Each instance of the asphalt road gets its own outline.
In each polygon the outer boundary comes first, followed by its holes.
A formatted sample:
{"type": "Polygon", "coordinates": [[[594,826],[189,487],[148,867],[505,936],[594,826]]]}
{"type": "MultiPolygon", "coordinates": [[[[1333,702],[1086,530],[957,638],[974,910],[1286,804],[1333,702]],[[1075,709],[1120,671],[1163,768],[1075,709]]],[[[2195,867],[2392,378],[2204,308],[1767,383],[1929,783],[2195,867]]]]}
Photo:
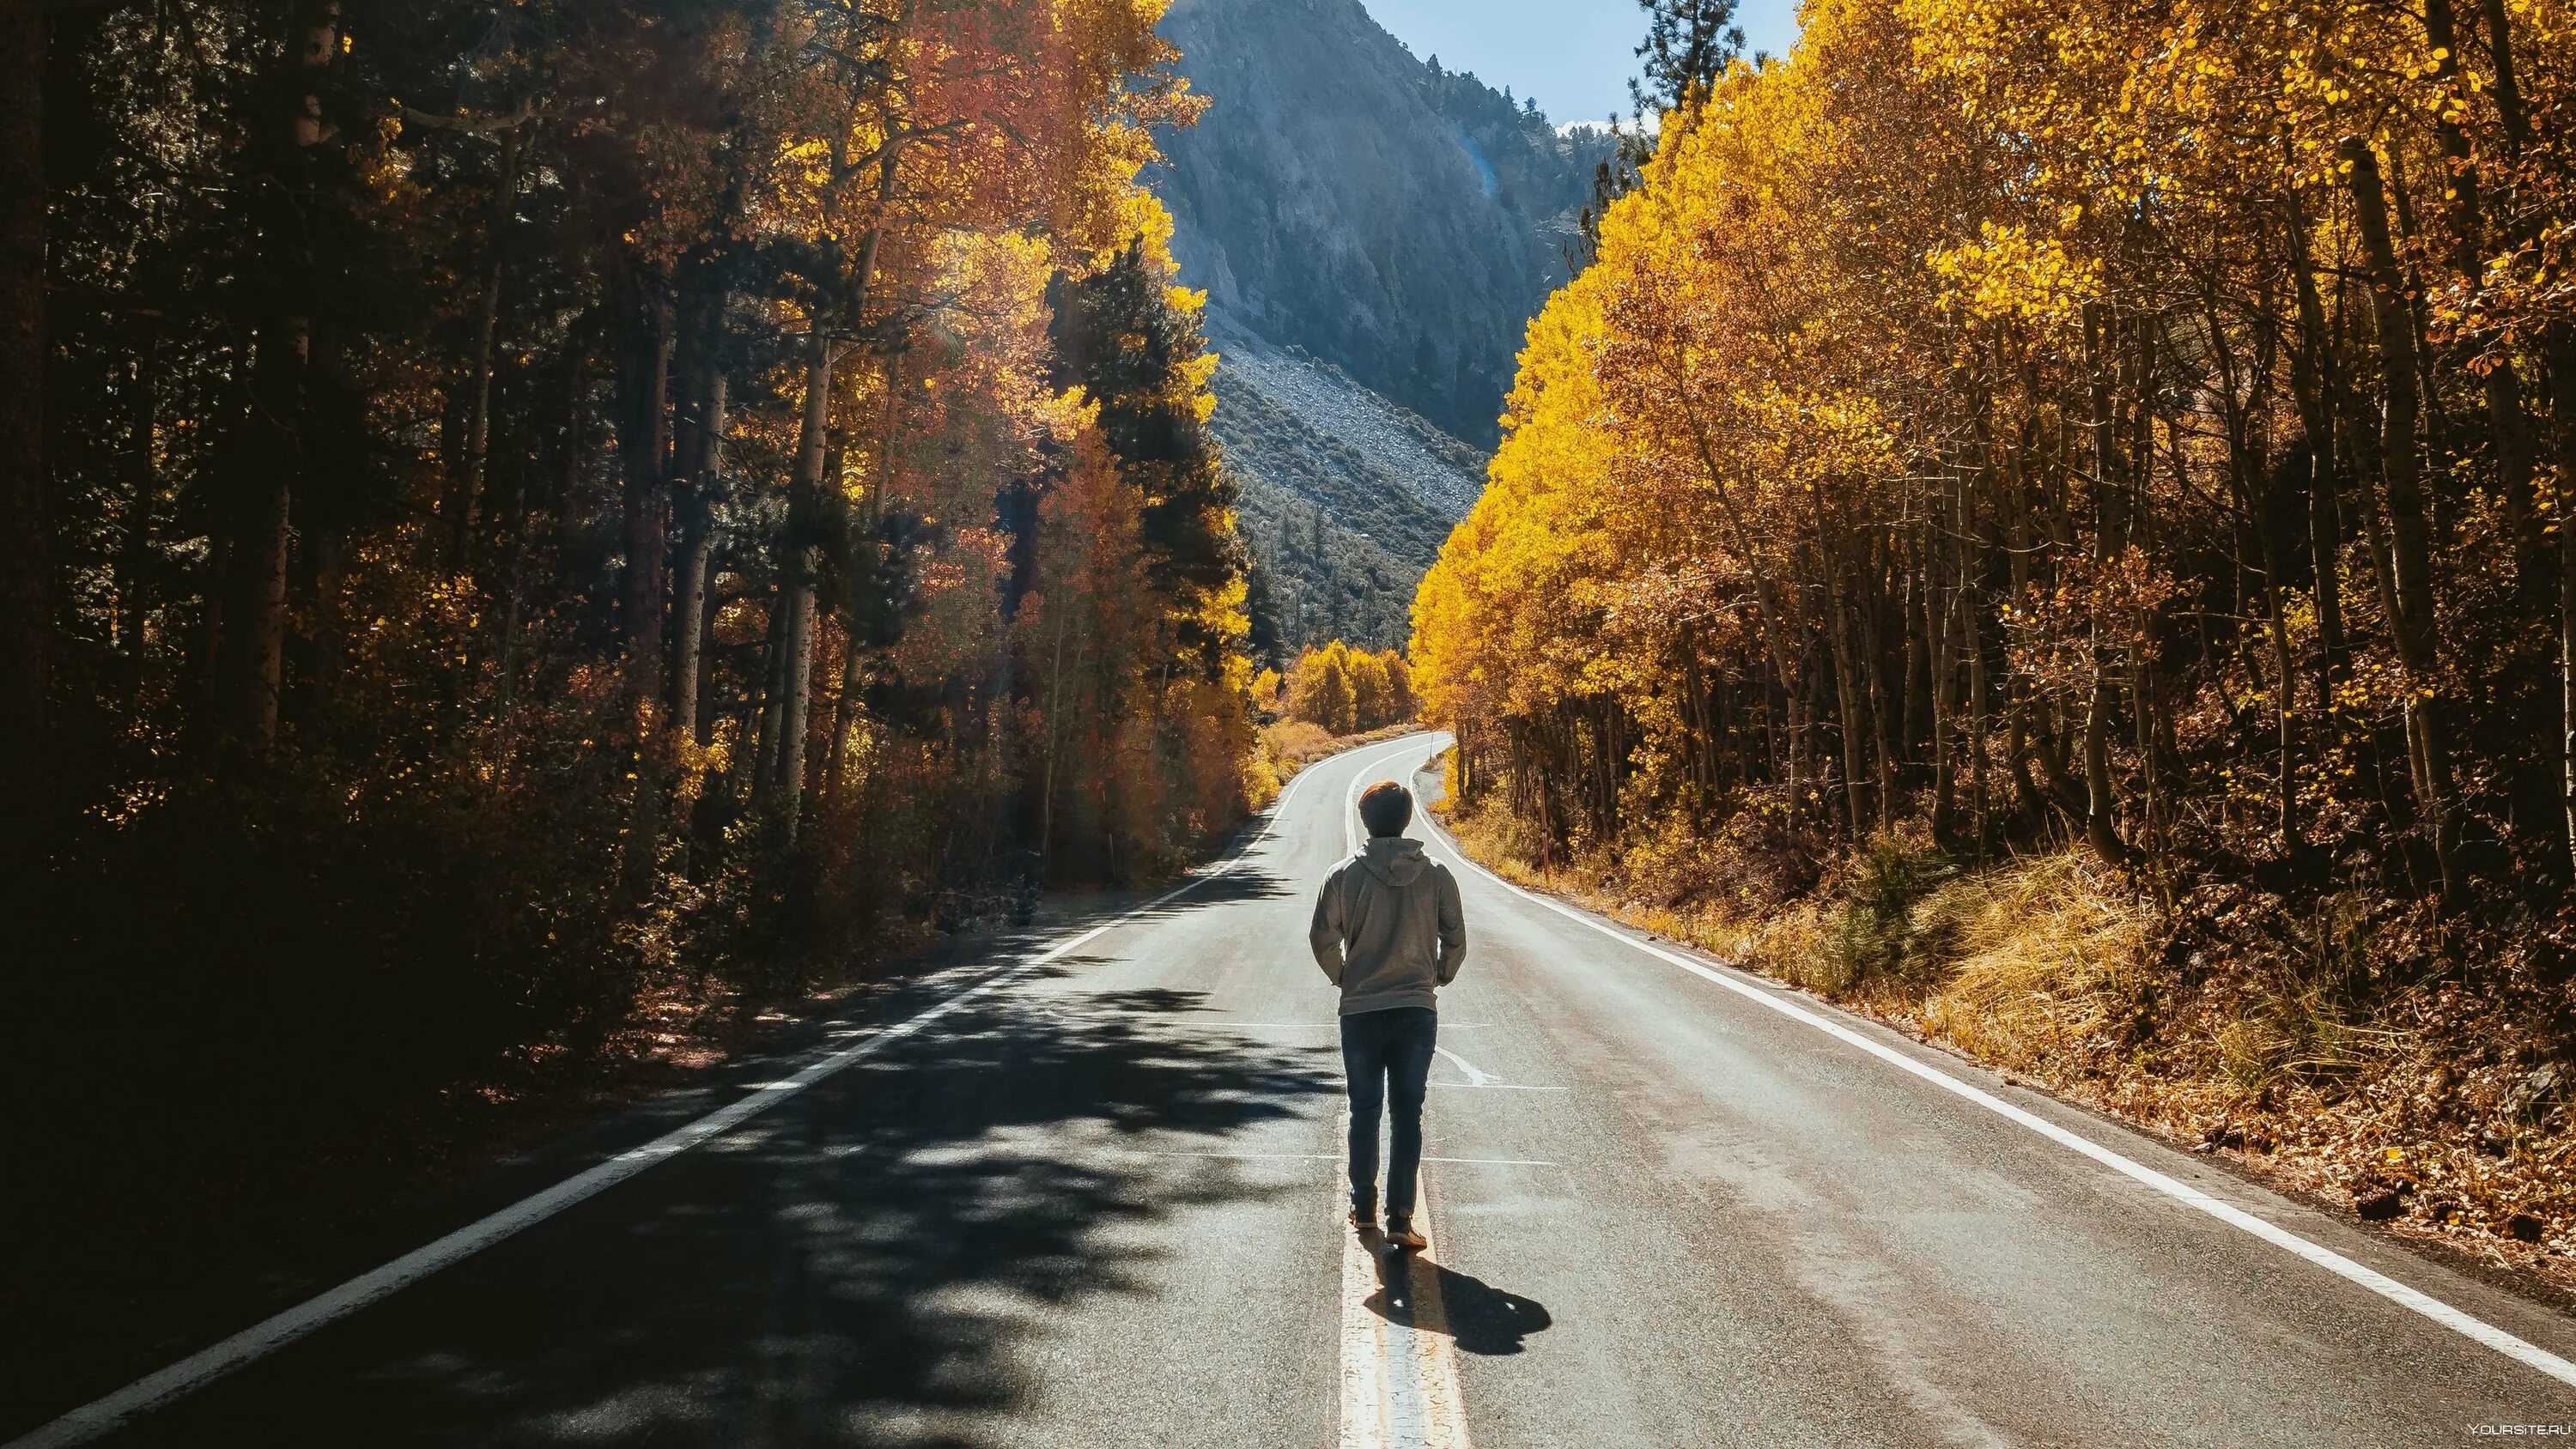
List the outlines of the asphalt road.
{"type": "Polygon", "coordinates": [[[1131,915],[1108,914],[886,995],[772,1080],[610,1125],[513,1169],[441,1250],[228,1352],[33,1440],[141,1445],[1714,1445],[2374,1445],[2475,1443],[2538,1424],[2576,1436],[2576,1325],[2554,1311],[2442,1269],[2354,1227],[1824,1006],[1529,899],[1460,864],[1472,950],[1445,998],[1427,1129],[1428,1254],[1387,1258],[1342,1225],[1335,1001],[1302,940],[1313,887],[1350,846],[1353,787],[1422,764],[1433,741],[1417,736],[1315,765],[1235,866],[1131,915]],[[526,1194],[589,1169],[585,1187],[527,1205],[526,1194]],[[639,1155],[629,1149],[694,1120],[695,1136],[639,1155]]]}

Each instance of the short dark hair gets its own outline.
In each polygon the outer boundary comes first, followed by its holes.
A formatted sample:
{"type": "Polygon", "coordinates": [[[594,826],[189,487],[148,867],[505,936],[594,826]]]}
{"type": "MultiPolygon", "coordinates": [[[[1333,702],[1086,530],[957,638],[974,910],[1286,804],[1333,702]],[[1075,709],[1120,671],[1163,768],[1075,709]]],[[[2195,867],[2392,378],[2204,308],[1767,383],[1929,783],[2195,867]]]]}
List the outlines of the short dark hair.
{"type": "Polygon", "coordinates": [[[1392,780],[1384,780],[1369,786],[1361,795],[1358,802],[1359,814],[1373,837],[1401,836],[1409,822],[1413,805],[1412,797],[1404,786],[1392,780]]]}

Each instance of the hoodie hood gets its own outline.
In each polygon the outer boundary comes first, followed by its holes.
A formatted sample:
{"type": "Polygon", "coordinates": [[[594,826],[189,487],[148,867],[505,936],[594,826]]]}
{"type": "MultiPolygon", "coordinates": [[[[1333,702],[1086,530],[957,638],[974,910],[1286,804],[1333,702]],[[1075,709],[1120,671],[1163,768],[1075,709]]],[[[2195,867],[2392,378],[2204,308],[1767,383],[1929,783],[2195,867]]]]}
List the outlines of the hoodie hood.
{"type": "Polygon", "coordinates": [[[1431,865],[1419,840],[1402,837],[1375,837],[1369,841],[1359,857],[1362,864],[1375,879],[1392,888],[1405,888],[1420,878],[1431,865]]]}

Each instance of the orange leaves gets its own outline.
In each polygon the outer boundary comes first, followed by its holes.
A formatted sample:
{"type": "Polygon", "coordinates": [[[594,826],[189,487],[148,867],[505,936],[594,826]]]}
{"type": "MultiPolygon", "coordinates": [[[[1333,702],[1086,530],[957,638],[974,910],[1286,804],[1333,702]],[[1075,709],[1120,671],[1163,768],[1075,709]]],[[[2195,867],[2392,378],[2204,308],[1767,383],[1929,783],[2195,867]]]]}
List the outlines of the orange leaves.
{"type": "Polygon", "coordinates": [[[1139,212],[1133,178],[1155,155],[1150,126],[1182,122],[1195,110],[1168,73],[1173,52],[1152,34],[1151,6],[1120,0],[989,0],[973,4],[857,6],[782,38],[837,62],[805,68],[762,95],[773,140],[751,208],[755,229],[854,248],[870,232],[911,231],[926,240],[942,228],[1018,229],[1060,248],[1059,262],[1083,261],[1152,226],[1139,212]]]}
{"type": "Polygon", "coordinates": [[[884,655],[885,663],[900,677],[923,685],[947,678],[961,660],[981,659],[998,646],[1001,626],[996,583],[1008,573],[1008,538],[991,528],[959,528],[914,567],[915,610],[898,642],[884,655]]]}
{"type": "Polygon", "coordinates": [[[2062,701],[2075,699],[2092,688],[2099,670],[2138,659],[2153,660],[2159,611],[2183,592],[2169,570],[2133,545],[2100,565],[2079,554],[2058,560],[2055,582],[2033,580],[2021,599],[2006,602],[1999,614],[2013,668],[2062,701]]]}

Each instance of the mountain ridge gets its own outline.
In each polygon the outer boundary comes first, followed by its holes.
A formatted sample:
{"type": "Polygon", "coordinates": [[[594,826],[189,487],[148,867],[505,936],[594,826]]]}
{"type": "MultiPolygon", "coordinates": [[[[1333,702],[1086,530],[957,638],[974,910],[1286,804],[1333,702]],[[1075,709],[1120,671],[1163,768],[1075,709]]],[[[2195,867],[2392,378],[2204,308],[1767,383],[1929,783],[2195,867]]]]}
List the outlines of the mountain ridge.
{"type": "Polygon", "coordinates": [[[1382,647],[1407,637],[1411,590],[1478,493],[1527,321],[1564,277],[1602,142],[1593,134],[1560,135],[1533,106],[1518,106],[1474,77],[1417,58],[1353,0],[1177,0],[1162,30],[1183,52],[1180,70],[1211,103],[1198,125],[1170,137],[1153,187],[1172,214],[1181,282],[1208,292],[1208,333],[1220,356],[1214,429],[1237,476],[1247,537],[1258,573],[1256,634],[1278,650],[1337,636],[1382,647]]]}

